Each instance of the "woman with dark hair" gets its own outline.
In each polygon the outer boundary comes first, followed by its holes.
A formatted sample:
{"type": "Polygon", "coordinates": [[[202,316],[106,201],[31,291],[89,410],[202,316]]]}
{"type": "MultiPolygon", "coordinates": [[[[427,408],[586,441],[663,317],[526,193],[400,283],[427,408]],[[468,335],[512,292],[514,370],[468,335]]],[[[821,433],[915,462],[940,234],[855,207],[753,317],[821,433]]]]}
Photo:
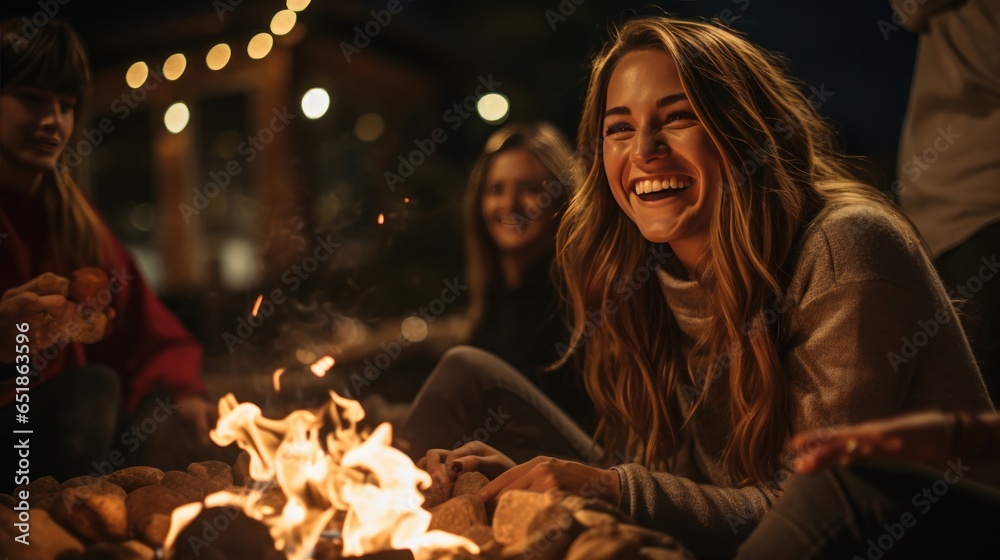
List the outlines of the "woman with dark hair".
{"type": "Polygon", "coordinates": [[[568,207],[557,236],[557,259],[573,319],[569,354],[582,357],[581,374],[599,415],[596,438],[607,466],[615,456],[628,459],[610,469],[541,456],[519,465],[482,443],[428,453],[427,464],[443,463],[455,471],[486,466],[493,472],[508,467],[479,493],[486,501],[509,489],[559,489],[608,500],[640,523],[669,532],[702,557],[728,556],[778,497],[790,470],[786,441],[799,431],[925,409],[991,411],[992,405],[953,308],[913,227],[878,192],[854,180],[833,148],[831,131],[776,58],[732,31],[711,24],[658,17],[626,21],[594,62],[578,138],[584,178],[568,207]],[[921,340],[918,353],[900,350],[928,321],[935,321],[935,335],[921,340]],[[673,255],[651,275],[648,257],[659,250],[673,255]]]}
{"type": "MultiPolygon", "coordinates": [[[[77,187],[64,160],[66,146],[73,135],[90,79],[87,57],[75,33],[67,24],[54,19],[29,38],[19,32],[20,21],[0,23],[0,66],[0,234],[0,363],[4,372],[0,381],[0,413],[7,438],[13,429],[33,429],[30,479],[50,473],[60,479],[114,469],[130,461],[149,433],[123,432],[121,439],[114,437],[119,407],[152,415],[161,436],[182,434],[169,428],[183,418],[194,428],[185,440],[205,442],[215,413],[200,379],[201,348],[153,294],[122,244],[116,240],[77,187]],[[86,302],[70,293],[70,275],[82,267],[95,267],[112,280],[86,302]],[[108,333],[98,332],[84,346],[66,328],[76,315],[93,317],[96,306],[108,306],[108,333]],[[30,389],[19,393],[16,403],[31,405],[27,424],[15,424],[15,373],[23,372],[27,356],[31,357],[30,389]],[[17,327],[30,339],[30,353],[14,354],[17,327]],[[111,454],[112,444],[123,446],[124,453],[111,454]]],[[[180,441],[177,447],[193,446],[180,441]]]]}

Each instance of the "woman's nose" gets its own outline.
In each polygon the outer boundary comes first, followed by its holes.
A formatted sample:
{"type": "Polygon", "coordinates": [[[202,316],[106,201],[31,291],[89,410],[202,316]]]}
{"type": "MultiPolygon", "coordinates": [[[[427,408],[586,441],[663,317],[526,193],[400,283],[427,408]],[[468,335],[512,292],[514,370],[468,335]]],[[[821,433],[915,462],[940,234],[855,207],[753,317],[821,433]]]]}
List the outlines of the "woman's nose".
{"type": "Polygon", "coordinates": [[[660,128],[648,126],[640,128],[634,138],[634,148],[632,152],[633,163],[638,164],[645,163],[650,161],[670,154],[670,149],[667,141],[665,132],[660,128]]]}
{"type": "Polygon", "coordinates": [[[66,116],[63,114],[61,101],[58,98],[54,97],[50,100],[46,100],[46,102],[41,105],[41,122],[43,126],[59,127],[66,116]]]}

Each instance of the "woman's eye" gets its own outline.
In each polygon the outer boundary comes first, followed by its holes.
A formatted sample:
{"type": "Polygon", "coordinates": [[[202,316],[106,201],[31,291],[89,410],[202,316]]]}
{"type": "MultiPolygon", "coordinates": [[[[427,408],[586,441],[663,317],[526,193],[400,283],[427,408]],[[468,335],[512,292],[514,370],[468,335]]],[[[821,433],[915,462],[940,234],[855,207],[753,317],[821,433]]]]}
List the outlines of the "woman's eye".
{"type": "Polygon", "coordinates": [[[484,191],[489,194],[498,194],[503,191],[503,187],[497,183],[493,185],[486,185],[484,191]]]}
{"type": "Polygon", "coordinates": [[[697,117],[693,113],[685,111],[678,111],[669,114],[666,120],[668,124],[669,123],[680,121],[697,120],[697,117]]]}
{"type": "Polygon", "coordinates": [[[630,129],[629,125],[625,123],[620,122],[618,123],[612,123],[608,125],[605,130],[605,136],[610,136],[615,134],[629,131],[630,129]]]}

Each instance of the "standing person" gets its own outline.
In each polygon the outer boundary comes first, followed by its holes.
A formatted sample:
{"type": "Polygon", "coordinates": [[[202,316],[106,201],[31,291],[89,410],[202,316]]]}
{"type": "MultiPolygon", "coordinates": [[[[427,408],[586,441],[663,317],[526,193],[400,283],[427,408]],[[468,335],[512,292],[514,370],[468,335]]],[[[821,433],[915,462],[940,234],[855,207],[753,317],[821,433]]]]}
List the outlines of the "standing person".
{"type": "Polygon", "coordinates": [[[919,34],[916,62],[899,152],[898,192],[900,205],[929,244],[937,270],[956,303],[971,346],[994,403],[1000,399],[1000,245],[1000,65],[1000,7],[992,0],[939,0],[920,2],[891,0],[906,29],[919,34]]]}
{"type": "Polygon", "coordinates": [[[557,236],[557,257],[573,317],[571,343],[582,358],[582,376],[598,412],[597,438],[605,460],[596,466],[542,456],[519,465],[480,442],[453,451],[432,449],[424,459],[432,471],[443,463],[453,472],[474,468],[501,473],[479,492],[486,501],[509,489],[545,491],[553,488],[606,499],[641,524],[671,533],[699,557],[728,557],[778,497],[790,471],[785,442],[798,431],[930,408],[990,411],[992,406],[956,314],[918,236],[909,222],[874,190],[852,178],[833,146],[831,130],[775,57],[733,32],[710,24],[659,17],[628,20],[594,61],[578,137],[585,177],[569,205],[557,236]],[[937,316],[939,331],[914,354],[900,355],[900,344],[937,316]],[[671,254],[652,281],[638,282],[650,255],[666,244],[671,254]],[[613,456],[633,458],[608,468],[613,456]],[[593,329],[594,312],[601,312],[602,325],[593,329]]]}
{"type": "Polygon", "coordinates": [[[548,123],[508,125],[492,134],[470,175],[465,207],[467,272],[470,296],[467,344],[479,349],[466,352],[473,360],[500,361],[521,374],[500,380],[474,372],[490,372],[490,368],[437,368],[418,393],[402,434],[415,456],[422,456],[428,449],[442,446],[457,447],[469,440],[489,438],[512,454],[528,457],[556,445],[560,455],[578,457],[590,446],[587,433],[593,429],[594,409],[571,363],[554,370],[547,369],[567,351],[568,333],[562,317],[560,302],[551,274],[557,230],[569,196],[577,183],[571,149],[561,134],[548,123]],[[553,423],[574,434],[573,442],[558,443],[537,438],[539,425],[553,423]],[[553,413],[543,418],[533,413],[541,407],[553,413]],[[452,391],[457,385],[468,388],[458,397],[452,391]]]}
{"type": "MultiPolygon", "coordinates": [[[[135,460],[135,453],[149,437],[183,448],[197,442],[208,444],[207,432],[215,414],[200,377],[201,347],[153,294],[123,245],[109,231],[74,182],[64,162],[65,149],[75,129],[90,77],[87,57],[74,31],[65,23],[54,19],[29,38],[21,33],[19,20],[0,23],[0,66],[0,234],[0,361],[3,373],[0,383],[0,422],[8,439],[13,429],[32,429],[30,479],[50,474],[59,479],[111,470],[135,460]],[[82,267],[98,267],[112,280],[95,298],[109,305],[110,333],[94,344],[85,345],[67,340],[63,321],[88,302],[69,301],[69,275],[82,267]],[[14,423],[15,326],[29,324],[33,374],[29,397],[30,413],[27,426],[14,423]],[[146,417],[156,420],[155,436],[146,430],[146,417]],[[111,454],[111,445],[123,446],[119,455],[111,454]],[[143,432],[137,435],[132,420],[138,421],[143,432]]],[[[11,477],[4,476],[4,488],[13,487],[11,477]]]]}

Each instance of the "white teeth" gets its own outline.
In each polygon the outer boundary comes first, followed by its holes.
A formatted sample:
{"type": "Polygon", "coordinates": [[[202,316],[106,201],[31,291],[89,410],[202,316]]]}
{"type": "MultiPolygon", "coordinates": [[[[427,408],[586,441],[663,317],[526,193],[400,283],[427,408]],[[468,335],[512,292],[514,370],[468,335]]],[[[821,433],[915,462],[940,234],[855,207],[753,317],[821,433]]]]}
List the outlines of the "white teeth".
{"type": "Polygon", "coordinates": [[[644,194],[658,192],[667,189],[682,189],[691,186],[693,179],[689,177],[678,177],[674,176],[663,180],[645,180],[637,181],[635,185],[635,190],[636,194],[644,194]]]}

